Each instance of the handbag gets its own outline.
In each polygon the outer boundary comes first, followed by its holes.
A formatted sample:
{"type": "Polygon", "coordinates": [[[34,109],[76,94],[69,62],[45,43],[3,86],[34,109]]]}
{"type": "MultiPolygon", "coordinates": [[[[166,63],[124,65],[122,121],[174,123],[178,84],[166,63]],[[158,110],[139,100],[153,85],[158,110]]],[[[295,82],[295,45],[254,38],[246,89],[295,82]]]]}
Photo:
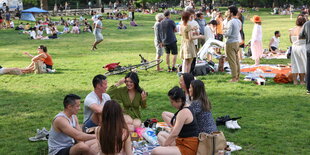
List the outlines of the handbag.
{"type": "Polygon", "coordinates": [[[200,133],[198,139],[199,139],[199,143],[197,151],[197,155],[218,155],[219,151],[224,151],[227,147],[227,145],[225,137],[223,133],[223,132],[219,131],[221,132],[214,132],[210,134],[206,133],[200,133]]]}

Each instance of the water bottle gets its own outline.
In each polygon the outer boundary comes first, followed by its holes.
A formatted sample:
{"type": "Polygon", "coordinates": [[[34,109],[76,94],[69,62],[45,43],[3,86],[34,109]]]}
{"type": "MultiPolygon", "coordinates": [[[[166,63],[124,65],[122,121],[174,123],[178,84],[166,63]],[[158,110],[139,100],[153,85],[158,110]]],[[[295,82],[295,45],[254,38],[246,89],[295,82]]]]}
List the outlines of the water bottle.
{"type": "Polygon", "coordinates": [[[151,129],[150,128],[146,128],[143,133],[142,135],[147,141],[153,145],[157,145],[158,143],[157,137],[155,132],[151,129]]]}

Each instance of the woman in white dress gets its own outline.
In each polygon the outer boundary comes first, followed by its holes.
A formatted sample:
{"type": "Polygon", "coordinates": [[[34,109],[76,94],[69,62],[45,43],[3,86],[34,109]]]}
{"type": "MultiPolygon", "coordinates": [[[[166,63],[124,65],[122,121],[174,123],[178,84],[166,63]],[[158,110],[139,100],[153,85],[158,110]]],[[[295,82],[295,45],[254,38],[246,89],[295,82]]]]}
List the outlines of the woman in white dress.
{"type": "Polygon", "coordinates": [[[290,40],[292,44],[291,59],[292,72],[293,76],[293,81],[296,86],[298,84],[297,77],[299,74],[300,84],[305,84],[305,78],[307,62],[307,57],[306,40],[304,39],[298,39],[298,37],[302,29],[303,24],[307,21],[306,20],[304,17],[301,17],[299,16],[296,21],[296,27],[290,29],[290,40]]]}
{"type": "Polygon", "coordinates": [[[259,65],[260,63],[260,59],[262,56],[263,52],[262,35],[261,18],[258,16],[256,15],[255,14],[251,20],[254,22],[254,27],[252,33],[251,44],[252,58],[255,62],[255,65],[259,65]]]}

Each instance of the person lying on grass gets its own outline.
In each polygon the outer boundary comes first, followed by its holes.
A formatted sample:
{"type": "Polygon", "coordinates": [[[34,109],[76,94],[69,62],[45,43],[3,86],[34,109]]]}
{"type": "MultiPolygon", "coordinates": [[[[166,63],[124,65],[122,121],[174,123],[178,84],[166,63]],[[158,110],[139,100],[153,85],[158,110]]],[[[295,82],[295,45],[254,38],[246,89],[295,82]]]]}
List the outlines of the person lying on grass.
{"type": "Polygon", "coordinates": [[[24,70],[19,68],[5,68],[1,66],[0,67],[0,75],[6,74],[19,75],[23,74],[24,70]]]}

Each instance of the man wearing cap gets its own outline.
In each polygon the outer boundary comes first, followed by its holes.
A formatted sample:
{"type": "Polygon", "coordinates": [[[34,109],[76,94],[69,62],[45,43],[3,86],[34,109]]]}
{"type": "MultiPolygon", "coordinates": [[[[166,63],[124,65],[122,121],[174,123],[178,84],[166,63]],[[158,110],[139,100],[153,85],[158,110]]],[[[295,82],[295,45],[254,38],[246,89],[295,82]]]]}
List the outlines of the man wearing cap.
{"type": "Polygon", "coordinates": [[[102,26],[102,15],[97,15],[98,20],[96,21],[94,21],[94,29],[93,33],[95,36],[95,41],[91,50],[93,50],[97,49],[97,45],[101,42],[103,41],[103,36],[101,32],[103,27],[102,26]]]}
{"type": "Polygon", "coordinates": [[[299,36],[299,39],[306,39],[306,43],[307,55],[307,70],[306,74],[307,88],[307,94],[310,94],[310,21],[308,21],[303,25],[302,30],[299,36]]]}
{"type": "Polygon", "coordinates": [[[171,15],[169,10],[166,10],[164,13],[165,19],[162,21],[161,21],[159,26],[162,31],[159,38],[158,39],[160,46],[164,46],[167,55],[166,56],[166,60],[168,67],[168,72],[175,71],[177,71],[176,67],[175,67],[177,55],[178,53],[177,45],[177,41],[176,37],[174,33],[176,32],[176,25],[174,21],[170,19],[171,15]],[[171,69],[170,62],[170,52],[173,56],[172,64],[172,68],[171,69]]]}
{"type": "Polygon", "coordinates": [[[240,69],[240,64],[238,56],[239,46],[239,41],[241,26],[242,25],[240,21],[236,16],[238,12],[238,10],[235,6],[231,6],[228,8],[229,16],[231,19],[228,23],[228,28],[224,33],[225,37],[227,38],[226,45],[226,53],[228,62],[230,66],[232,78],[230,81],[231,82],[237,82],[239,81],[240,69]]]}

